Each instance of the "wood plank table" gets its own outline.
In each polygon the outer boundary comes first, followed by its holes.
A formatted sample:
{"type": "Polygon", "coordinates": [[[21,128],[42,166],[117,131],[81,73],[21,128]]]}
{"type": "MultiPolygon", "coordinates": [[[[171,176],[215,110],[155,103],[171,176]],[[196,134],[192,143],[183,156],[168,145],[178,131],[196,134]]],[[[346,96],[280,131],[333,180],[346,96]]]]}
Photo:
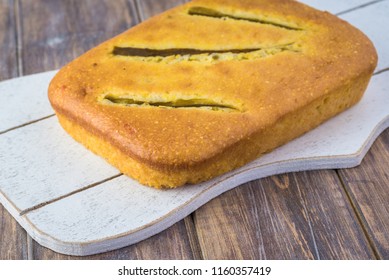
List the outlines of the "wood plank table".
{"type": "MultiPolygon", "coordinates": [[[[74,257],[59,254],[43,247],[31,239],[6,210],[0,204],[0,259],[389,259],[389,130],[385,130],[376,141],[360,166],[351,169],[329,170],[302,172],[273,176],[245,184],[223,194],[209,202],[187,217],[164,231],[137,244],[106,253],[84,257],[74,257]]],[[[0,80],[56,69],[73,59],[92,47],[159,12],[185,2],[184,0],[85,0],[81,1],[65,0],[0,0],[0,80]]],[[[348,21],[369,9],[379,9],[379,5],[389,5],[386,1],[353,0],[337,5],[326,0],[329,6],[321,7],[323,1],[304,1],[320,8],[330,9],[348,21]]],[[[379,75],[389,69],[388,57],[382,56],[375,75],[379,75]]]]}

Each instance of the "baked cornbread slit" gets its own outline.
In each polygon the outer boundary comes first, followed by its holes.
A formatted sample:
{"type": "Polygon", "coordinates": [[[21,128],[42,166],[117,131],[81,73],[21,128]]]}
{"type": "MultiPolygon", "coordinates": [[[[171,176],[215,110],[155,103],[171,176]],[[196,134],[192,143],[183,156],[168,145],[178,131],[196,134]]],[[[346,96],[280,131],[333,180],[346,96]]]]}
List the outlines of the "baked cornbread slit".
{"type": "Polygon", "coordinates": [[[198,16],[203,16],[216,18],[224,20],[228,19],[248,21],[263,24],[267,24],[272,25],[276,27],[283,28],[291,30],[302,30],[301,28],[284,23],[277,22],[276,20],[262,19],[259,17],[251,16],[253,17],[241,15],[237,15],[231,14],[220,12],[220,11],[204,7],[196,6],[194,6],[189,8],[188,13],[189,15],[198,16]]]}
{"type": "Polygon", "coordinates": [[[193,98],[181,96],[182,97],[171,99],[164,99],[160,97],[156,98],[150,98],[139,96],[132,96],[126,95],[122,96],[118,95],[108,94],[102,98],[102,102],[105,102],[105,104],[110,104],[115,105],[115,104],[127,106],[152,106],[168,108],[197,108],[226,111],[227,112],[240,111],[244,110],[236,105],[233,105],[220,101],[205,98],[201,98],[195,97],[193,98]]]}
{"type": "Polygon", "coordinates": [[[195,0],[154,17],[99,45],[62,68],[50,83],[49,98],[63,128],[75,139],[125,173],[145,185],[170,188],[204,181],[239,167],[310,130],[355,104],[363,95],[377,62],[376,52],[370,40],[356,28],[328,13],[318,11],[295,1],[283,0],[195,0]]]}
{"type": "Polygon", "coordinates": [[[212,62],[231,60],[245,60],[261,58],[286,51],[295,52],[300,52],[299,48],[292,42],[287,44],[265,47],[260,47],[248,49],[222,49],[212,50],[190,49],[146,49],[127,47],[120,47],[114,46],[113,55],[118,56],[125,56],[131,58],[129,59],[151,62],[156,62],[175,63],[185,61],[212,62]]]}

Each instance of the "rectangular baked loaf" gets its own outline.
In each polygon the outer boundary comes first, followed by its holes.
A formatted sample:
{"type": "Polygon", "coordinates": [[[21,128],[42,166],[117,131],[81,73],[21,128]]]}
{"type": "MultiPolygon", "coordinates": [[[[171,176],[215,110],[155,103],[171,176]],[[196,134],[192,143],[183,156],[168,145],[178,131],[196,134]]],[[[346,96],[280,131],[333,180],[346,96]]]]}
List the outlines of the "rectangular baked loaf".
{"type": "Polygon", "coordinates": [[[356,103],[363,95],[377,62],[377,55],[374,47],[367,37],[348,23],[326,12],[321,12],[300,3],[288,0],[195,0],[154,17],[99,45],[62,68],[52,81],[49,88],[49,98],[63,128],[75,139],[125,173],[143,184],[155,187],[174,187],[207,180],[241,166],[308,131],[356,103]]]}

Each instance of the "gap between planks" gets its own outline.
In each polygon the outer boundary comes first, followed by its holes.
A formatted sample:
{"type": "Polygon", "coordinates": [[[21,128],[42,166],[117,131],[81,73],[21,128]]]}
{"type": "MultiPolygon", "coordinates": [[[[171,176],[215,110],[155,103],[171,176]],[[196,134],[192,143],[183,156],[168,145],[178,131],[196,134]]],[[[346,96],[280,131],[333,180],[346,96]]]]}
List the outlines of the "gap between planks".
{"type": "Polygon", "coordinates": [[[387,71],[389,71],[389,67],[385,67],[387,68],[384,68],[374,73],[373,75],[377,75],[387,71]]]}
{"type": "Polygon", "coordinates": [[[297,184],[297,189],[301,204],[303,208],[304,214],[306,217],[308,225],[312,239],[314,250],[314,251],[316,255],[316,259],[319,260],[321,259],[320,256],[315,235],[312,224],[311,219],[309,213],[307,209],[307,203],[304,199],[300,188],[299,184],[297,184]]]}
{"type": "Polygon", "coordinates": [[[356,222],[358,222],[360,228],[361,228],[376,259],[382,259],[379,254],[378,250],[374,244],[374,242],[368,232],[367,223],[365,220],[361,210],[359,208],[356,202],[357,200],[348,189],[342,177],[339,172],[339,169],[335,169],[336,173],[339,180],[348,200],[349,205],[352,207],[353,211],[354,212],[357,219],[356,222]]]}
{"type": "MultiPolygon", "coordinates": [[[[13,23],[15,27],[14,40],[15,38],[16,51],[15,55],[16,61],[16,72],[18,77],[22,77],[24,73],[23,69],[22,52],[22,28],[21,21],[20,4],[19,0],[13,0],[13,23]]],[[[25,242],[27,249],[27,259],[33,259],[33,254],[32,256],[33,249],[31,236],[23,229],[22,229],[25,233],[25,242]]],[[[7,132],[39,121],[51,117],[47,116],[34,121],[33,121],[8,129],[4,131],[0,132],[0,135],[7,132]]]]}
{"type": "Polygon", "coordinates": [[[23,70],[22,51],[22,35],[23,33],[21,21],[20,4],[19,0],[14,0],[14,23],[16,30],[15,36],[16,48],[17,71],[17,73],[18,77],[23,76],[24,72],[23,70]]]}
{"type": "Polygon", "coordinates": [[[14,127],[7,129],[3,131],[0,131],[0,135],[17,129],[20,128],[27,126],[31,124],[33,124],[43,120],[45,120],[54,116],[56,115],[54,114],[52,114],[35,120],[30,121],[14,127]]]}
{"type": "Polygon", "coordinates": [[[32,238],[28,233],[27,236],[27,259],[30,260],[34,260],[34,256],[33,252],[34,250],[33,251],[34,242],[32,238]]]}
{"type": "Polygon", "coordinates": [[[131,1],[133,7],[135,11],[136,19],[137,24],[138,24],[144,20],[143,10],[141,10],[140,5],[139,0],[134,0],[136,1],[131,1]]]}
{"type": "Polygon", "coordinates": [[[385,0],[374,0],[376,1],[372,1],[355,7],[339,12],[334,15],[338,16],[343,15],[348,13],[351,12],[364,8],[368,6],[373,5],[380,2],[387,1],[385,0]]]}
{"type": "Polygon", "coordinates": [[[65,198],[81,192],[112,180],[117,178],[123,175],[124,174],[120,173],[113,176],[109,177],[105,179],[86,186],[68,193],[55,198],[38,204],[31,207],[25,209],[20,212],[19,215],[22,216],[30,212],[41,208],[45,206],[53,203],[65,198]]]}
{"type": "Polygon", "coordinates": [[[188,237],[194,260],[204,260],[204,255],[200,245],[199,236],[197,232],[197,228],[195,222],[194,216],[195,214],[195,210],[194,212],[190,214],[186,217],[184,219],[185,226],[187,230],[188,237]]]}

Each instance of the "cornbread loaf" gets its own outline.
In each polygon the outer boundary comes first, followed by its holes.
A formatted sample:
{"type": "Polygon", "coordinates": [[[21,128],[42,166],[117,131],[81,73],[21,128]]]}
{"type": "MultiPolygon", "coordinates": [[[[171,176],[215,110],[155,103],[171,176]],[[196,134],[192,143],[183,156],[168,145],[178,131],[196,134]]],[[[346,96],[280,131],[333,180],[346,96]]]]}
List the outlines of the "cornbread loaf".
{"type": "Polygon", "coordinates": [[[321,12],[295,1],[285,0],[195,0],[154,17],[99,45],[62,68],[52,81],[49,88],[49,98],[62,126],[72,137],[131,177],[143,184],[155,187],[173,187],[204,181],[241,166],[308,131],[356,103],[363,95],[377,62],[376,50],[366,36],[348,23],[326,12],[321,12]]]}

